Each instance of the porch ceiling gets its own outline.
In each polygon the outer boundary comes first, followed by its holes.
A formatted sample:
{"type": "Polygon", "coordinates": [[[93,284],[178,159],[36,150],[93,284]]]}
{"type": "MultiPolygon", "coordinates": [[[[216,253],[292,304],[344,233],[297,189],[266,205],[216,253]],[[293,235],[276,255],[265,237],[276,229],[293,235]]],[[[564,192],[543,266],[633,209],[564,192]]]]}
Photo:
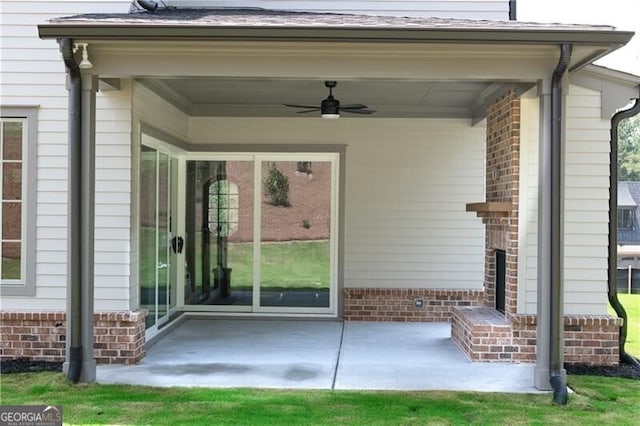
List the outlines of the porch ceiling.
{"type": "Polygon", "coordinates": [[[299,12],[258,9],[207,9],[161,8],[156,13],[90,14],[53,19],[38,28],[41,38],[66,38],[89,43],[95,72],[101,76],[115,78],[137,76],[147,85],[191,116],[246,116],[279,117],[314,116],[283,105],[288,104],[318,105],[328,95],[323,80],[338,80],[334,95],[343,103],[362,103],[377,111],[373,117],[400,117],[471,118],[476,122],[483,117],[486,104],[511,87],[523,91],[542,78],[548,78],[556,64],[559,44],[569,43],[574,46],[570,70],[576,70],[625,44],[633,33],[617,31],[612,27],[503,21],[481,21],[439,18],[418,18],[299,12]]]}
{"type": "MultiPolygon", "coordinates": [[[[285,104],[318,105],[329,94],[322,79],[198,78],[173,78],[151,79],[147,78],[140,81],[167,99],[190,116],[251,117],[310,117],[319,116],[320,112],[299,113],[302,109],[286,107],[285,104]]],[[[519,83],[497,83],[489,81],[416,81],[386,80],[359,80],[340,80],[332,93],[342,104],[361,103],[376,111],[373,116],[343,113],[344,118],[474,118],[482,115],[485,103],[512,87],[523,91],[532,85],[519,83]]]]}

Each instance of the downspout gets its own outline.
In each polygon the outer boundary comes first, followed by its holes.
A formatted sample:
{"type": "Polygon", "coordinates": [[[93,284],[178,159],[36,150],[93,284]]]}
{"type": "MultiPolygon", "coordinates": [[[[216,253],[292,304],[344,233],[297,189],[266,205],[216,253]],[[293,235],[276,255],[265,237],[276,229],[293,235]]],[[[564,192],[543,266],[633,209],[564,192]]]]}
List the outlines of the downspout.
{"type": "Polygon", "coordinates": [[[560,58],[552,76],[551,87],[551,104],[550,108],[551,116],[551,203],[550,207],[551,211],[550,280],[550,363],[549,369],[550,383],[553,389],[553,402],[564,406],[567,402],[568,390],[567,391],[566,372],[564,368],[564,323],[563,300],[563,227],[563,202],[564,194],[563,187],[564,183],[563,176],[564,148],[562,133],[563,108],[563,92],[562,81],[568,67],[571,57],[573,47],[569,44],[561,44],[560,49],[560,58]]]}
{"type": "Polygon", "coordinates": [[[617,204],[618,156],[618,127],[621,121],[626,118],[632,117],[640,113],[640,98],[636,98],[633,106],[628,109],[620,111],[613,115],[611,120],[610,161],[609,204],[609,235],[608,258],[608,300],[618,316],[623,319],[619,334],[619,347],[620,361],[640,367],[640,361],[629,354],[625,351],[628,318],[624,308],[618,299],[617,294],[617,204]]]}
{"type": "Polygon", "coordinates": [[[69,344],[69,364],[67,374],[68,380],[74,383],[78,382],[81,376],[83,360],[81,310],[81,295],[80,228],[81,184],[81,101],[82,83],[80,70],[73,54],[73,44],[71,39],[59,39],[61,53],[69,76],[68,135],[68,150],[69,160],[68,169],[69,199],[68,203],[69,209],[69,238],[68,242],[69,258],[68,276],[69,300],[67,318],[69,322],[68,326],[69,344]]]}
{"type": "Polygon", "coordinates": [[[517,13],[516,0],[509,0],[509,20],[512,21],[516,21],[517,19],[517,13]]]}

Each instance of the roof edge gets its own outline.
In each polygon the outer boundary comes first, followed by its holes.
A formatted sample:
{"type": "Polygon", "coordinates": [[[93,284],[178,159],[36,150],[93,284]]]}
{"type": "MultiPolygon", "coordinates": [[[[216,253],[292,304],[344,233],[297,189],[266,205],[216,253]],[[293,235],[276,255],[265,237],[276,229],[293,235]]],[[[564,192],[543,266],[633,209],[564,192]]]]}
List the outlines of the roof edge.
{"type": "Polygon", "coordinates": [[[640,85],[640,76],[630,73],[606,67],[600,65],[590,64],[576,72],[589,74],[596,78],[607,80],[616,83],[633,87],[634,86],[640,85]]]}
{"type": "Polygon", "coordinates": [[[578,30],[467,28],[397,28],[329,27],[297,27],[275,26],[264,27],[248,26],[170,25],[93,24],[79,23],[48,23],[38,25],[39,37],[43,39],[70,38],[81,38],[115,40],[230,40],[263,41],[283,40],[294,41],[320,41],[427,42],[510,43],[540,43],[545,44],[566,43],[622,46],[632,38],[635,33],[628,31],[598,30],[582,31],[578,30]]]}

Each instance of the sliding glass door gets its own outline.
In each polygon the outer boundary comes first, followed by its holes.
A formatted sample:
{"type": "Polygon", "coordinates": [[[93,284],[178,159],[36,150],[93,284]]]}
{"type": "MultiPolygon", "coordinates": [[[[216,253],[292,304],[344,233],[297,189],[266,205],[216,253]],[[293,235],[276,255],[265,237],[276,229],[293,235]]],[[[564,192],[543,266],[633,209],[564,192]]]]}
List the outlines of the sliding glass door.
{"type": "Polygon", "coordinates": [[[307,308],[329,308],[330,304],[331,275],[332,183],[332,163],[328,161],[280,161],[274,160],[260,162],[263,197],[261,201],[260,234],[259,290],[261,307],[307,308]]]}
{"type": "Polygon", "coordinates": [[[139,282],[141,306],[149,311],[146,320],[147,328],[156,326],[167,320],[168,313],[176,305],[177,259],[179,248],[179,239],[175,235],[177,204],[176,192],[178,176],[178,160],[152,146],[141,145],[140,155],[139,250],[139,282]]]}
{"type": "Polygon", "coordinates": [[[336,313],[337,189],[338,156],[334,154],[237,154],[233,155],[204,155],[186,160],[185,194],[185,270],[184,303],[200,310],[284,313],[336,313]]]}

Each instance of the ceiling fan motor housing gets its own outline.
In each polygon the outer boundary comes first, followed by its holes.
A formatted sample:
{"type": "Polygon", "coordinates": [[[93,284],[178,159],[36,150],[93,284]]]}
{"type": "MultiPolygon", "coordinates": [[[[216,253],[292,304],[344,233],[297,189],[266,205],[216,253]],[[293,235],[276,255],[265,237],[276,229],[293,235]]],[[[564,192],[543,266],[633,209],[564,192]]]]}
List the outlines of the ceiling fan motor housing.
{"type": "Polygon", "coordinates": [[[340,106],[340,102],[331,95],[330,95],[321,102],[321,114],[339,114],[340,106]]]}

